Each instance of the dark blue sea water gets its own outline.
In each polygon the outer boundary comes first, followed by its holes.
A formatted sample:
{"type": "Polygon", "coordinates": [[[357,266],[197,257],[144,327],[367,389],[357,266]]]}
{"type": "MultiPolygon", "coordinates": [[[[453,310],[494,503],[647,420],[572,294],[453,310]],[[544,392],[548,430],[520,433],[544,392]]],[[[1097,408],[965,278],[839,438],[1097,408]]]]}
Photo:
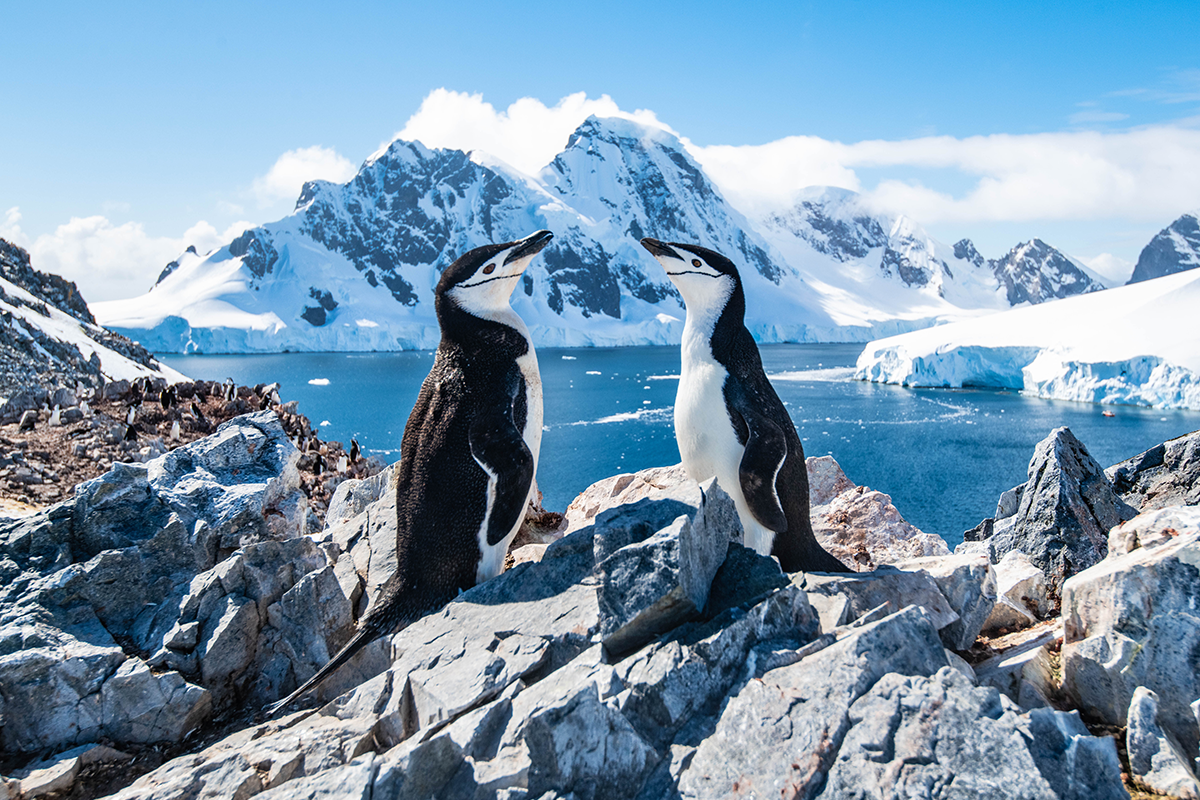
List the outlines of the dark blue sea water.
{"type": "MultiPolygon", "coordinates": [[[[1056,426],[1068,425],[1104,467],[1174,437],[1200,428],[1200,412],[1166,411],[1041,400],[1009,392],[985,390],[916,390],[849,380],[861,345],[762,345],[763,362],[797,426],[807,456],[832,454],[853,481],[890,494],[899,510],[913,524],[957,544],[963,532],[993,513],[999,493],[1022,481],[1035,444],[1056,426]],[[1104,408],[1115,411],[1116,417],[1103,417],[1104,408]]],[[[561,510],[584,488],[608,475],[679,462],[671,419],[680,363],[677,347],[538,350],[545,389],[545,425],[538,478],[547,508],[561,510]]],[[[240,384],[280,381],[284,400],[299,400],[300,410],[321,427],[322,438],[347,443],[355,436],[365,451],[395,459],[406,419],[432,361],[431,351],[376,354],[285,354],[225,356],[159,356],[165,362],[196,379],[221,380],[231,377],[240,384]]]]}

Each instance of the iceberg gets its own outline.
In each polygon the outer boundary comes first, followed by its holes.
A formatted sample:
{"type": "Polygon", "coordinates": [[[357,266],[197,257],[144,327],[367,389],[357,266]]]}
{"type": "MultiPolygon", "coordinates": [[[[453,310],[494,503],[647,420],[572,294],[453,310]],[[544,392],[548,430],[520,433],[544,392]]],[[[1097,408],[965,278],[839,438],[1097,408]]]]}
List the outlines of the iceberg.
{"type": "Polygon", "coordinates": [[[857,361],[856,379],[918,387],[957,387],[977,386],[1016,389],[1035,396],[1092,403],[1137,405],[1171,409],[1200,409],[1200,335],[1193,315],[1200,306],[1200,271],[1187,271],[1125,286],[961,321],[869,342],[857,361]]]}

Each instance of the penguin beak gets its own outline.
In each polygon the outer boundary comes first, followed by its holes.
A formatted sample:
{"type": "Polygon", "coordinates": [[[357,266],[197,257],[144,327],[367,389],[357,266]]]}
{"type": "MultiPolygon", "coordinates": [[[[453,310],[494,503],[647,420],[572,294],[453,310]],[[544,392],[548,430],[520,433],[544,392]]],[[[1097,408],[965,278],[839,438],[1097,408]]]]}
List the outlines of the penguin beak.
{"type": "Polygon", "coordinates": [[[531,258],[542,250],[553,238],[553,234],[547,230],[540,230],[523,239],[519,240],[504,260],[504,265],[523,259],[531,258]]]}
{"type": "Polygon", "coordinates": [[[665,243],[649,237],[639,240],[643,247],[651,253],[655,258],[670,258],[678,260],[685,260],[675,250],[665,243]]]}

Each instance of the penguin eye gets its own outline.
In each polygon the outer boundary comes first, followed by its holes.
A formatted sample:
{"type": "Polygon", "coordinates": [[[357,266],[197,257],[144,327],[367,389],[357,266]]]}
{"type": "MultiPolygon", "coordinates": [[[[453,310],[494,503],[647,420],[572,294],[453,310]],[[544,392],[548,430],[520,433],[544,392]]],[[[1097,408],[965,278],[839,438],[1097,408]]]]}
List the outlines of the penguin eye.
{"type": "Polygon", "coordinates": [[[485,274],[491,274],[495,269],[495,264],[489,264],[483,268],[482,272],[485,274]]]}
{"type": "Polygon", "coordinates": [[[692,259],[691,263],[692,265],[693,266],[698,268],[702,267],[702,262],[698,259],[692,259]]]}

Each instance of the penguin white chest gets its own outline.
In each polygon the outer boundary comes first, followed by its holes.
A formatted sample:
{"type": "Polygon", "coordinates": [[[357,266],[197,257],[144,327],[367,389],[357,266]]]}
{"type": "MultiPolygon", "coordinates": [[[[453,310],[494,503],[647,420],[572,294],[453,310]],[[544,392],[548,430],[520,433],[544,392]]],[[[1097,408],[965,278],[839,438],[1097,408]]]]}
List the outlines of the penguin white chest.
{"type": "Polygon", "coordinates": [[[715,475],[726,490],[730,491],[737,486],[736,478],[744,447],[739,443],[726,407],[723,389],[728,372],[716,361],[686,364],[682,370],[674,413],[676,436],[685,470],[692,479],[701,482],[715,475]]]}
{"type": "Polygon", "coordinates": [[[733,499],[743,527],[743,544],[762,555],[771,555],[775,533],[757,521],[750,510],[741,488],[740,467],[745,448],[738,440],[725,400],[724,389],[728,371],[711,357],[711,350],[696,347],[687,348],[685,335],[684,355],[674,417],[677,442],[685,470],[691,479],[702,482],[716,475],[720,485],[733,499]]]}

